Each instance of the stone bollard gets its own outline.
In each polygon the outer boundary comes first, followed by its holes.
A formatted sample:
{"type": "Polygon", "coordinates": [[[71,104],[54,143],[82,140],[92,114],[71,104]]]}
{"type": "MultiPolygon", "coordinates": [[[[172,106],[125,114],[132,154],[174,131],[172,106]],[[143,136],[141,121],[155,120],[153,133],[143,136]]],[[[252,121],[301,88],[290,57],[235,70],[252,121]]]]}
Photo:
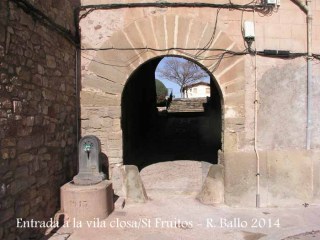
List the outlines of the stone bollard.
{"type": "Polygon", "coordinates": [[[123,180],[123,187],[125,194],[126,199],[128,202],[143,203],[147,201],[148,199],[139,171],[137,167],[138,166],[130,165],[124,165],[123,168],[123,175],[124,173],[123,180]]]}
{"type": "Polygon", "coordinates": [[[206,178],[203,185],[200,193],[198,194],[197,199],[204,204],[219,205],[224,203],[224,168],[222,165],[218,164],[216,165],[212,165],[210,168],[206,178]]]}

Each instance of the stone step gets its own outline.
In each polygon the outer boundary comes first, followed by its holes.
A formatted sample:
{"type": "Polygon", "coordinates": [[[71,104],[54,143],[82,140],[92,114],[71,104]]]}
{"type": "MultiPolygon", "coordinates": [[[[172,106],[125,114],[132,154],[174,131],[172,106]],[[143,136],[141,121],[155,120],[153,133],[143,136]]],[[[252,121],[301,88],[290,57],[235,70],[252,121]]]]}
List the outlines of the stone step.
{"type": "Polygon", "coordinates": [[[146,190],[147,194],[151,199],[158,198],[165,198],[169,196],[196,196],[200,191],[205,178],[208,172],[209,168],[212,164],[204,162],[195,161],[189,160],[178,160],[176,161],[171,161],[158,163],[148,166],[141,170],[140,174],[146,190]]]}
{"type": "Polygon", "coordinates": [[[188,98],[186,99],[175,99],[172,101],[168,110],[168,112],[203,112],[204,110],[204,106],[208,101],[208,99],[206,98],[188,98]]]}

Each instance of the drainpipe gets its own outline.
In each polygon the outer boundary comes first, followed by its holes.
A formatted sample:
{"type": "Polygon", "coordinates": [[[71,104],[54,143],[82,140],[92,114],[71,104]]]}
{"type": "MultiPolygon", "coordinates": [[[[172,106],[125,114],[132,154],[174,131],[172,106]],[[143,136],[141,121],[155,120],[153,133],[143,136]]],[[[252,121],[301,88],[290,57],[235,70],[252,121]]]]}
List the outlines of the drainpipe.
{"type": "Polygon", "coordinates": [[[79,125],[80,117],[80,113],[79,109],[80,105],[79,86],[79,74],[80,66],[79,68],[80,60],[80,49],[77,47],[76,46],[75,53],[75,82],[76,100],[76,149],[78,154],[79,148],[78,150],[79,134],[80,127],[79,125]]]}
{"type": "Polygon", "coordinates": [[[308,10],[307,14],[308,34],[308,46],[307,67],[307,116],[307,125],[306,144],[307,150],[310,150],[311,146],[311,132],[312,118],[311,114],[312,108],[311,110],[312,100],[312,71],[312,15],[311,8],[312,0],[307,0],[307,6],[308,10]]]}
{"type": "MultiPolygon", "coordinates": [[[[260,156],[258,151],[257,142],[257,138],[258,138],[257,134],[258,130],[258,119],[259,97],[258,89],[257,76],[257,53],[256,44],[255,46],[255,50],[254,59],[255,63],[254,67],[255,71],[254,75],[255,81],[255,91],[254,110],[254,149],[256,156],[256,208],[260,208],[260,156]]],[[[255,16],[255,9],[253,12],[253,17],[254,29],[256,29],[255,24],[256,23],[255,16]]]]}
{"type": "Polygon", "coordinates": [[[306,139],[306,146],[307,150],[310,150],[311,146],[311,126],[312,122],[311,109],[312,94],[311,90],[312,78],[312,13],[311,8],[312,0],[306,0],[306,4],[301,0],[291,0],[295,3],[307,14],[307,40],[308,38],[307,47],[307,118],[306,139]]]}
{"type": "Polygon", "coordinates": [[[291,0],[298,5],[305,13],[308,13],[308,8],[304,2],[303,4],[303,0],[291,0]]]}

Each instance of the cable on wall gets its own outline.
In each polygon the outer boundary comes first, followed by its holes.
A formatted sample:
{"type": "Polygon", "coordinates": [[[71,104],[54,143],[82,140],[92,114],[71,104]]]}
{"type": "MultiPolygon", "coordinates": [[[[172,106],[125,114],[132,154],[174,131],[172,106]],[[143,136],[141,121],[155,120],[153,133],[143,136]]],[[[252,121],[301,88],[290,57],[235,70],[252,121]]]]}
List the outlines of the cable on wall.
{"type": "Polygon", "coordinates": [[[80,41],[79,40],[76,36],[71,33],[71,31],[60,25],[56,23],[50,18],[45,14],[37,8],[35,7],[27,1],[25,0],[8,0],[14,3],[15,5],[21,9],[27,14],[31,15],[33,19],[38,21],[46,26],[52,30],[55,31],[61,35],[71,43],[74,45],[78,45],[80,41]]]}

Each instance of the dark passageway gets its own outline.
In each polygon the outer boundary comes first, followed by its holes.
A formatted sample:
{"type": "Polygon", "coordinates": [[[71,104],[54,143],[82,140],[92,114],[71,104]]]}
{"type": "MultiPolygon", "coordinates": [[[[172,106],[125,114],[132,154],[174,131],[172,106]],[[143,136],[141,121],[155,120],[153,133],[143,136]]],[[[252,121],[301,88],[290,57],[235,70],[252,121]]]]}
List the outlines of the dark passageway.
{"type": "MultiPolygon", "coordinates": [[[[136,165],[141,169],[154,163],[177,160],[184,160],[205,161],[213,164],[217,163],[217,153],[221,146],[221,101],[219,91],[214,83],[213,77],[210,78],[211,98],[206,98],[201,100],[202,111],[176,112],[169,111],[161,112],[157,110],[155,79],[155,71],[162,58],[156,58],[141,65],[131,76],[126,85],[122,95],[122,119],[121,121],[123,133],[123,156],[125,165],[136,165]]],[[[187,101],[197,101],[191,99],[187,101]]]]}

